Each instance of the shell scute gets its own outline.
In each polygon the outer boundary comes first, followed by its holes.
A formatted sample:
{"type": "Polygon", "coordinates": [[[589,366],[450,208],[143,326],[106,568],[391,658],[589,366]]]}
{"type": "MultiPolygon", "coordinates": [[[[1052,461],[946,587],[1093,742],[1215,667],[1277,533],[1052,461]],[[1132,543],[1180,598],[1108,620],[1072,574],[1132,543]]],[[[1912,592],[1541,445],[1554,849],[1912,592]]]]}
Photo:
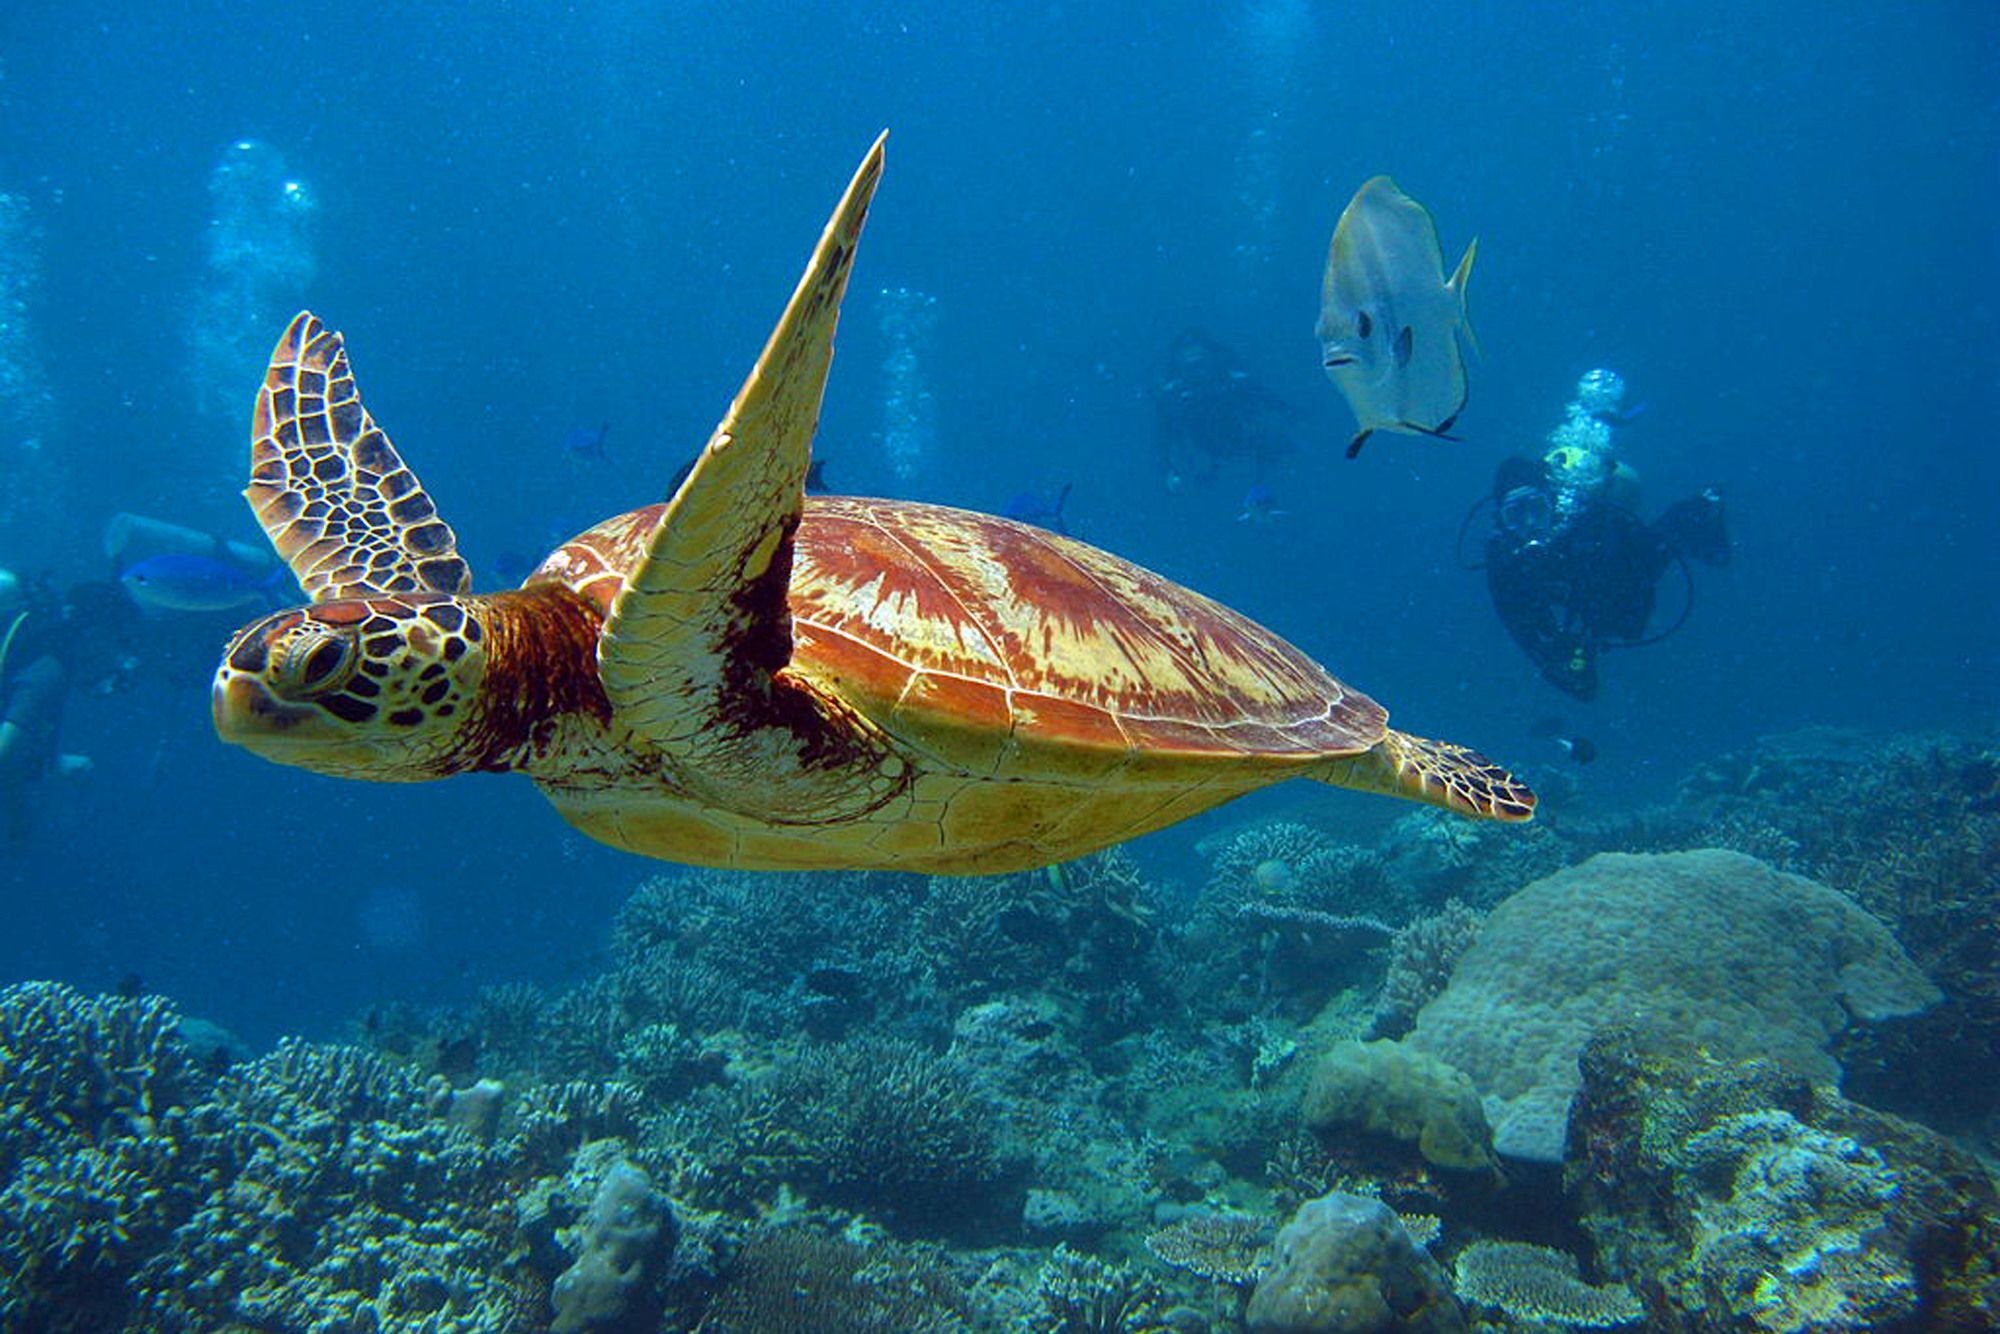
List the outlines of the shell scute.
{"type": "MultiPolygon", "coordinates": [[[[1387,713],[1279,638],[1221,605],[1097,549],[1010,520],[911,502],[812,496],[797,535],[788,597],[795,636],[790,670],[840,694],[869,718],[968,772],[1007,777],[1101,780],[1121,774],[1135,781],[1188,755],[1297,759],[1363,751],[1383,737],[1387,713]]],[[[528,582],[562,581],[606,612],[667,507],[658,504],[607,520],[553,552],[528,582]]]]}

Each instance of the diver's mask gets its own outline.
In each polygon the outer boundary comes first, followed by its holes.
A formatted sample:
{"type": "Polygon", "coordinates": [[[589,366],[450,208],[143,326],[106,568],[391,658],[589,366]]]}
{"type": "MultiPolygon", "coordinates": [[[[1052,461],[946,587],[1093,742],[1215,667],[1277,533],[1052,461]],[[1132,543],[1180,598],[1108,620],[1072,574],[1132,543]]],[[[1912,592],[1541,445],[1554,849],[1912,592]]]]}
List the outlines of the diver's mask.
{"type": "Polygon", "coordinates": [[[1528,545],[1545,540],[1552,531],[1555,507],[1549,494],[1543,487],[1523,485],[1511,489],[1499,500],[1498,521],[1500,528],[1522,545],[1528,545]]]}

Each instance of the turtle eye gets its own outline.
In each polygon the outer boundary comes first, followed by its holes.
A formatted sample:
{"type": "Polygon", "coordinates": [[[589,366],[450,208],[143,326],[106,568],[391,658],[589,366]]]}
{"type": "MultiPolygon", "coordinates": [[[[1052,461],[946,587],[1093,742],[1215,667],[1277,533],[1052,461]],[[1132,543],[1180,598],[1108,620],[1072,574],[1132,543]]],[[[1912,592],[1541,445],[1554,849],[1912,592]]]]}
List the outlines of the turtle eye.
{"type": "Polygon", "coordinates": [[[296,640],[284,654],[278,676],[288,688],[285,692],[300,696],[318,695],[343,684],[352,671],[354,652],[351,639],[344,635],[315,635],[302,644],[296,640]]]}
{"type": "Polygon", "coordinates": [[[326,641],[314,648],[305,660],[300,673],[300,684],[307,689],[317,688],[330,680],[339,670],[348,656],[345,645],[337,641],[326,641]]]}

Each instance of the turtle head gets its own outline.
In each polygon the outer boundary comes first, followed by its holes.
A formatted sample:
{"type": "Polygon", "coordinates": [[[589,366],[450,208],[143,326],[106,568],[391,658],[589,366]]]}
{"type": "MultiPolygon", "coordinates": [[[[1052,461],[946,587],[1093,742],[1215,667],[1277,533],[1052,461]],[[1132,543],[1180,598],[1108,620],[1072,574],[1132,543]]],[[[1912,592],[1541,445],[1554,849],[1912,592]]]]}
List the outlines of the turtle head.
{"type": "Polygon", "coordinates": [[[237,633],[216,672],[212,692],[212,714],[219,737],[274,761],[330,775],[386,781],[415,781],[462,770],[487,664],[486,636],[477,599],[440,594],[402,594],[331,600],[270,615],[237,633]]]}

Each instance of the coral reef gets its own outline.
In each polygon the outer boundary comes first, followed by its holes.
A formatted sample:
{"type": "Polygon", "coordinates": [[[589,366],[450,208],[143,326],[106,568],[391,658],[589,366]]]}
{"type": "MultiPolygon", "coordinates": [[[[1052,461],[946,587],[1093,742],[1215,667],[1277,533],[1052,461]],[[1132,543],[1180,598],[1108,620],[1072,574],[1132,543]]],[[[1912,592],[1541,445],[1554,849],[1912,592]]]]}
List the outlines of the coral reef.
{"type": "Polygon", "coordinates": [[[956,1281],[924,1253],[879,1240],[868,1245],[797,1224],[763,1227],[749,1236],[727,1267],[698,1327],[699,1334],[765,1334],[769,1331],[796,1330],[827,1334],[950,1334],[973,1329],[971,1302],[956,1281]]]}
{"type": "Polygon", "coordinates": [[[1205,1212],[1190,1215],[1145,1237],[1146,1248],[1163,1263],[1211,1281],[1238,1287],[1252,1287],[1269,1267],[1273,1229],[1266,1221],[1246,1215],[1205,1212]]]}
{"type": "Polygon", "coordinates": [[[1247,1309],[1248,1328],[1255,1334],[1388,1334],[1395,1330],[1415,1334],[1453,1334],[1466,1328],[1463,1316],[1434,1260],[1411,1240],[1393,1211],[1379,1200],[1336,1192],[1306,1203],[1278,1233],[1273,1264],[1256,1286],[1247,1309]]]}
{"type": "Polygon", "coordinates": [[[1940,1137],[1911,1122],[1863,1107],[1773,1062],[1663,1052],[1626,1030],[1602,1035],[1586,1048],[1564,1180],[1606,1271],[1651,1295],[1658,1308],[1690,1327],[1764,1334],[1828,1334],[1843,1330],[1976,1331],[2000,1326],[2000,1196],[1980,1166],[1940,1137]]]}
{"type": "Polygon", "coordinates": [[[1037,1334],[1169,1334],[1171,1302],[1151,1280],[1124,1266],[1109,1264],[1059,1244],[1037,1273],[1034,1288],[1039,1311],[1021,1322],[1022,1334],[1032,1329],[1037,1334]]]}
{"type": "Polygon", "coordinates": [[[1467,1072],[1485,1096],[1499,1153],[1544,1163],[1560,1160],[1568,1101],[1576,1086],[1575,1055],[1594,1030],[1635,1017],[1661,1034],[1721,1053],[1772,1054],[1815,1078],[1832,1082],[1840,1072],[1828,1044],[1851,1023],[1917,1012],[1937,999],[1937,991],[1904,955],[1884,926],[1840,893],[1735,853],[1709,850],[1659,855],[1600,854],[1581,865],[1531,884],[1496,908],[1457,966],[1446,990],[1423,1010],[1406,1042],[1467,1072]]]}
{"type": "Polygon", "coordinates": [[[866,1036],[843,1044],[809,1048],[760,1077],[690,1103],[678,1120],[676,1132],[688,1154],[714,1162],[717,1177],[730,1176],[755,1199],[787,1186],[823,1204],[871,1213],[918,1234],[953,1234],[980,1226],[997,1210],[1019,1216],[1003,1202],[1010,1196],[1018,1201],[1018,1171],[994,1131],[992,1111],[957,1067],[911,1043],[866,1036]]]}
{"type": "Polygon", "coordinates": [[[1457,962],[1476,937],[1485,915],[1452,898],[1438,911],[1408,923],[1393,934],[1385,975],[1371,1024],[1371,1036],[1395,1039],[1408,1033],[1422,1007],[1444,990],[1457,962]]]}
{"type": "Polygon", "coordinates": [[[1412,1146],[1433,1166],[1463,1171],[1491,1170],[1495,1165],[1492,1136],[1478,1095],[1469,1076],[1435,1057],[1391,1041],[1347,1042],[1337,1044],[1316,1064],[1301,1112],[1307,1125],[1324,1139],[1345,1143],[1357,1135],[1382,1136],[1412,1146]]]}
{"type": "MultiPolygon", "coordinates": [[[[543,1095],[522,1109],[512,1130],[489,1144],[449,1118],[450,1105],[412,1069],[362,1049],[291,1042],[216,1076],[191,1059],[172,1006],[159,997],[96,998],[37,982],[0,992],[0,1328],[60,1332],[224,1329],[405,1331],[409,1334],[504,1334],[546,1327],[551,1277],[520,1256],[512,1210],[520,1181],[555,1166],[581,1140],[558,1099],[543,1095]]],[[[603,1091],[569,1102],[603,1110],[603,1091]]]]}
{"type": "Polygon", "coordinates": [[[2000,1208],[1981,1165],[1934,1134],[1862,1103],[1924,1108],[1970,1139],[2000,1130],[1996,757],[1965,739],[1770,738],[1690,779],[1678,804],[1625,812],[1556,807],[1530,830],[1475,826],[1420,811],[1364,846],[1292,820],[1246,825],[1202,846],[1203,860],[1146,868],[1122,851],[1031,874],[976,879],[692,872],[650,878],[619,914],[606,967],[556,986],[499,985],[442,1010],[385,999],[354,1024],[346,1047],[290,1041],[259,1057],[151,997],[91,997],[45,982],[0,990],[0,1330],[150,1334],[190,1330],[400,1334],[770,1330],[1229,1334],[1246,1329],[1588,1329],[1632,1321],[1707,1334],[2000,1328],[2000,1208]],[[1761,850],[1772,866],[1698,845],[1761,850]],[[1454,1268],[1463,1315],[1432,1255],[1454,1268]],[[1489,1132],[1515,1160],[1497,1172],[1489,1132]]]}
{"type": "Polygon", "coordinates": [[[1535,1244],[1491,1239],[1476,1241],[1464,1248],[1454,1259],[1454,1278],[1456,1294],[1467,1303],[1492,1308],[1517,1319],[1591,1329],[1618,1327],[1638,1322],[1645,1314],[1641,1304],[1624,1285],[1590,1285],[1582,1279],[1574,1256],[1535,1244]]]}

